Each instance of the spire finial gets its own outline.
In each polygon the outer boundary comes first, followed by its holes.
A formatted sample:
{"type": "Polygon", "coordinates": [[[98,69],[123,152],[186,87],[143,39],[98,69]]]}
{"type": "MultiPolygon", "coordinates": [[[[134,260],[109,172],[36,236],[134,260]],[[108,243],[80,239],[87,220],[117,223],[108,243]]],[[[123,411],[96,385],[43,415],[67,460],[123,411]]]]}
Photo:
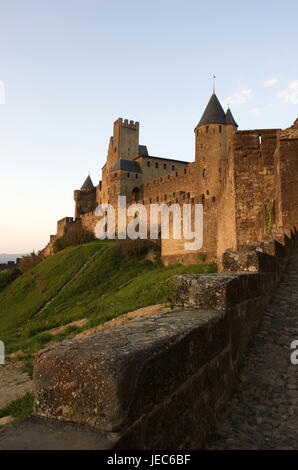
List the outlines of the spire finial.
{"type": "Polygon", "coordinates": [[[216,76],[213,76],[213,95],[215,95],[215,82],[216,76]]]}

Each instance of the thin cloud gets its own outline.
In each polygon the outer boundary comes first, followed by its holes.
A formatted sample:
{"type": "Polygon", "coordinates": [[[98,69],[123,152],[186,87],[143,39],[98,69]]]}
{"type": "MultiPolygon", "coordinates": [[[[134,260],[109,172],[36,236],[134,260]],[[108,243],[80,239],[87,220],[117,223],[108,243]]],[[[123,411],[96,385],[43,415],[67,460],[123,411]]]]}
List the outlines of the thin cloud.
{"type": "Polygon", "coordinates": [[[287,88],[283,91],[279,92],[277,96],[280,101],[284,103],[297,104],[298,104],[298,80],[296,80],[289,83],[287,88]]]}
{"type": "Polygon", "coordinates": [[[268,80],[264,82],[264,87],[266,88],[270,87],[274,85],[278,82],[278,79],[276,77],[272,77],[274,78],[268,79],[268,80]]]}
{"type": "Polygon", "coordinates": [[[4,82],[0,80],[0,105],[3,104],[5,104],[5,87],[4,82]]]}
{"type": "Polygon", "coordinates": [[[239,89],[239,90],[235,92],[231,95],[223,100],[222,102],[224,106],[231,105],[239,105],[244,104],[252,99],[252,89],[239,89]]]}

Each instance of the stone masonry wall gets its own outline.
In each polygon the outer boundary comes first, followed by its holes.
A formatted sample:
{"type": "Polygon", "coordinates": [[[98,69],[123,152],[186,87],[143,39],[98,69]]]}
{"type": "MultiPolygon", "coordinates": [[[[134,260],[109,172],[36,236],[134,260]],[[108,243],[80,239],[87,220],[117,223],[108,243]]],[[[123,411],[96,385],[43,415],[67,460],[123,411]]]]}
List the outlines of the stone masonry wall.
{"type": "Polygon", "coordinates": [[[34,371],[35,391],[35,414],[42,417],[90,425],[100,431],[109,439],[109,449],[198,449],[202,447],[214,428],[219,410],[227,401],[234,386],[239,364],[252,337],[257,328],[282,272],[297,243],[297,231],[289,240],[286,236],[284,248],[271,243],[270,252],[276,251],[275,256],[264,253],[240,256],[227,255],[222,264],[228,271],[241,269],[242,273],[231,272],[211,275],[189,275],[175,276],[173,284],[173,294],[176,310],[144,318],[111,330],[106,330],[88,337],[65,342],[40,352],[36,355],[34,371]]]}
{"type": "MultiPolygon", "coordinates": [[[[234,173],[235,195],[235,218],[237,238],[237,248],[246,243],[247,240],[258,238],[257,227],[256,223],[258,214],[264,206],[274,200],[274,154],[277,143],[277,130],[256,130],[254,131],[239,131],[235,133],[233,149],[234,155],[234,173]]],[[[265,234],[265,219],[262,224],[264,224],[263,234],[265,234]]]]}

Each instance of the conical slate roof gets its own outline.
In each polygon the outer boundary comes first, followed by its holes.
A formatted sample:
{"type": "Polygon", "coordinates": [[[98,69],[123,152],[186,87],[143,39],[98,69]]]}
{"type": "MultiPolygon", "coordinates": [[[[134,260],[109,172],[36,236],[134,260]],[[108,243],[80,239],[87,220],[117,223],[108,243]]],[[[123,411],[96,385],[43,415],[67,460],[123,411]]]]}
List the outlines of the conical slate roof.
{"type": "Polygon", "coordinates": [[[229,107],[226,114],[226,124],[232,124],[237,127],[238,127],[238,125],[235,120],[229,107]]]}
{"type": "Polygon", "coordinates": [[[81,188],[82,189],[94,189],[94,186],[90,177],[90,176],[89,174],[83,185],[81,188]]]}
{"type": "Polygon", "coordinates": [[[226,124],[226,115],[217,97],[214,93],[211,97],[198,125],[198,126],[202,125],[211,124],[226,124]]]}

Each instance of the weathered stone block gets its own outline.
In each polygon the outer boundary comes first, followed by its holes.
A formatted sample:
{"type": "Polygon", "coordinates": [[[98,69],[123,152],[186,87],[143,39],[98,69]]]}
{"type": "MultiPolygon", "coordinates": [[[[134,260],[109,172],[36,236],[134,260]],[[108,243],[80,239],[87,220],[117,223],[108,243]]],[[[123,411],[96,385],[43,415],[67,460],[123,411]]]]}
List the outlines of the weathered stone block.
{"type": "Polygon", "coordinates": [[[253,251],[227,251],[223,254],[222,259],[222,263],[223,271],[228,272],[251,272],[255,273],[259,272],[259,257],[257,252],[252,250],[253,251]]]}
{"type": "Polygon", "coordinates": [[[153,407],[164,400],[172,394],[204,365],[218,355],[228,345],[228,334],[222,312],[208,311],[175,311],[142,319],[121,327],[101,332],[86,338],[70,341],[40,352],[36,357],[34,372],[36,398],[35,403],[35,414],[39,416],[89,424],[103,431],[123,431],[145,413],[150,413],[153,407]]]}
{"type": "Polygon", "coordinates": [[[173,281],[173,296],[175,307],[221,310],[225,310],[252,296],[256,296],[259,291],[259,276],[256,274],[212,274],[208,275],[182,275],[174,276],[173,281]]]}

